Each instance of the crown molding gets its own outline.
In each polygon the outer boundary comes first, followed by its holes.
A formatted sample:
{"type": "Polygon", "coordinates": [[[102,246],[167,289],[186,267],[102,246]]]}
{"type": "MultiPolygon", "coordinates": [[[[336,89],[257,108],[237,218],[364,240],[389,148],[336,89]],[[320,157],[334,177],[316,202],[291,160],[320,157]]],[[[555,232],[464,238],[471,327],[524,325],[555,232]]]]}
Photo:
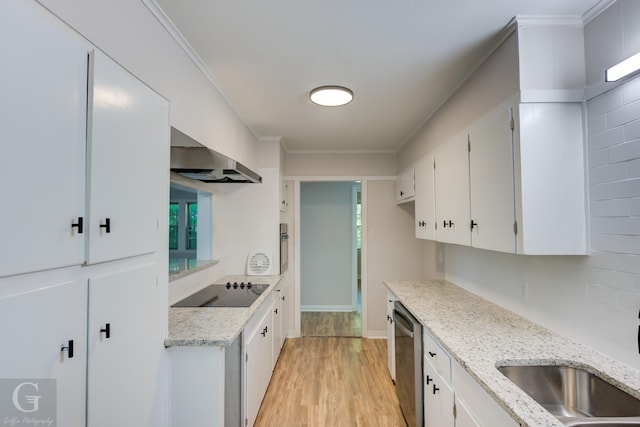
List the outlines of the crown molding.
{"type": "Polygon", "coordinates": [[[583,15],[583,24],[585,25],[594,19],[617,1],[618,0],[601,0],[583,15]]]}

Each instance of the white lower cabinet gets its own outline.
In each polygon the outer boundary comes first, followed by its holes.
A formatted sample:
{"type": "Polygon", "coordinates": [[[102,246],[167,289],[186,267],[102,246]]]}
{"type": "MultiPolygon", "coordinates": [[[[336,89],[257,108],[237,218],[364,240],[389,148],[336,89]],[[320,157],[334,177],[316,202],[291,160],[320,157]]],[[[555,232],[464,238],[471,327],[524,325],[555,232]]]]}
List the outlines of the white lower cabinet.
{"type": "Polygon", "coordinates": [[[158,266],[152,263],[89,279],[88,360],[87,426],[94,427],[122,425],[151,426],[161,425],[163,413],[156,396],[159,378],[158,373],[162,368],[165,332],[162,327],[165,309],[163,290],[158,281],[158,266]]]}
{"type": "Polygon", "coordinates": [[[437,371],[430,361],[425,356],[424,369],[424,397],[425,427],[453,427],[455,422],[454,413],[454,392],[448,381],[443,378],[437,371]]]}
{"type": "Polygon", "coordinates": [[[473,417],[462,400],[456,398],[455,407],[455,427],[480,427],[480,425],[473,417]]]}
{"type": "Polygon", "coordinates": [[[425,427],[491,427],[495,426],[506,427],[517,427],[518,425],[476,381],[443,348],[426,330],[423,335],[424,351],[424,397],[425,427]]]}
{"type": "Polygon", "coordinates": [[[245,413],[247,426],[253,426],[270,380],[273,368],[273,345],[274,340],[273,315],[274,302],[270,303],[265,303],[266,310],[260,310],[249,323],[245,330],[246,335],[245,346],[245,383],[246,409],[245,413]]]}
{"type": "MultiPolygon", "coordinates": [[[[39,289],[15,294],[0,294],[0,335],[2,339],[2,350],[0,354],[0,379],[13,379],[35,383],[42,379],[55,380],[57,406],[56,411],[57,426],[83,426],[85,422],[86,350],[86,312],[87,290],[85,281],[75,281],[47,284],[39,289]]],[[[52,396],[42,395],[40,404],[43,408],[52,396]]]]}

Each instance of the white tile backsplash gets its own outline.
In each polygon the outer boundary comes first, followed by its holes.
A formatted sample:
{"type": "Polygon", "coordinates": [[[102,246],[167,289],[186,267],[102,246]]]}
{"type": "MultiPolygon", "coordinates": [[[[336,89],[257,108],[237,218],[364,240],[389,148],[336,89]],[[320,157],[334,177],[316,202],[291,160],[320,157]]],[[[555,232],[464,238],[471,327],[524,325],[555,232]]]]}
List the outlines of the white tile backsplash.
{"type": "Polygon", "coordinates": [[[612,128],[626,124],[636,120],[640,117],[640,101],[635,101],[610,111],[607,115],[607,124],[609,128],[612,128]]]}
{"type": "Polygon", "coordinates": [[[598,217],[626,217],[631,215],[631,202],[627,199],[612,199],[614,200],[595,201],[591,202],[591,215],[598,217]]]}

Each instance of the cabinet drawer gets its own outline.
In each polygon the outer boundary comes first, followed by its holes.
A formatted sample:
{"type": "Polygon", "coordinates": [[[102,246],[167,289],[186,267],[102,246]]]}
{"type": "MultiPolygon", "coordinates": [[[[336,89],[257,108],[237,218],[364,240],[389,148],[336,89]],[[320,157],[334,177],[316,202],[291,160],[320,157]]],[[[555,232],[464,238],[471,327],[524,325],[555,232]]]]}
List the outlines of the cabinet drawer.
{"type": "Polygon", "coordinates": [[[423,335],[424,353],[425,360],[432,364],[437,371],[446,381],[451,382],[451,364],[449,355],[435,340],[426,330],[423,335]]]}

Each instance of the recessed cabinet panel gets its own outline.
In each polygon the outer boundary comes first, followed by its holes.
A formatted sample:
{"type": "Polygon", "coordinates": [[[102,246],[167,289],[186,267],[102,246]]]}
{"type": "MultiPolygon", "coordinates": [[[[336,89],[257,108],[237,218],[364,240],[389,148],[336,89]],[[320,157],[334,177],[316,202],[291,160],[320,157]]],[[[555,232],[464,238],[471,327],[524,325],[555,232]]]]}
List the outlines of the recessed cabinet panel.
{"type": "Polygon", "coordinates": [[[471,237],[469,231],[470,218],[469,179],[468,133],[464,131],[437,148],[435,158],[436,230],[437,240],[442,242],[465,245],[471,245],[471,237]]]}
{"type": "MultiPolygon", "coordinates": [[[[268,310],[258,325],[258,327],[254,334],[248,337],[245,345],[246,403],[246,411],[247,425],[252,426],[255,421],[263,398],[269,383],[272,371],[273,364],[272,359],[273,337],[273,319],[271,310],[268,310]]],[[[273,308],[273,304],[269,306],[273,308]]]]}
{"type": "Polygon", "coordinates": [[[137,79],[101,52],[94,51],[90,65],[90,79],[88,159],[89,199],[88,207],[89,224],[88,263],[95,263],[147,253],[155,252],[161,237],[167,232],[159,227],[162,222],[157,215],[166,213],[166,207],[158,204],[167,198],[161,192],[167,191],[164,186],[157,185],[158,182],[168,182],[168,163],[169,133],[168,102],[137,79]]]}
{"type": "Polygon", "coordinates": [[[515,253],[515,233],[513,156],[511,120],[511,106],[507,103],[493,110],[472,125],[470,129],[470,166],[469,171],[471,210],[471,245],[476,248],[515,253]]]}
{"type": "Polygon", "coordinates": [[[89,279],[88,362],[88,427],[136,425],[151,427],[163,424],[163,410],[158,405],[164,402],[155,395],[160,388],[158,372],[162,369],[162,353],[165,331],[162,327],[166,309],[166,290],[158,280],[158,266],[152,263],[106,275],[89,279]]]}
{"type": "Polygon", "coordinates": [[[10,275],[65,266],[81,264],[84,258],[84,234],[80,234],[80,229],[72,227],[84,213],[84,188],[87,51],[87,43],[69,29],[61,27],[56,19],[34,1],[2,1],[0,5],[0,16],[4,17],[0,30],[0,51],[2,55],[2,75],[0,109],[0,127],[2,131],[2,155],[0,159],[0,198],[2,202],[2,220],[0,226],[4,250],[0,266],[0,277],[10,275]]]}
{"type": "Polygon", "coordinates": [[[454,427],[455,420],[453,411],[454,403],[454,392],[450,385],[439,375],[434,367],[425,359],[423,368],[425,377],[424,388],[424,399],[425,427],[454,427]]]}
{"type": "MultiPolygon", "coordinates": [[[[36,382],[40,379],[55,379],[57,406],[56,422],[60,426],[83,426],[85,422],[86,338],[87,289],[85,281],[79,280],[51,285],[46,285],[40,289],[15,295],[0,296],[0,335],[2,339],[2,351],[0,355],[0,379],[19,378],[31,382],[36,382]]],[[[43,394],[43,401],[53,396],[43,394]]]]}
{"type": "Polygon", "coordinates": [[[432,153],[429,153],[415,165],[415,185],[416,189],[415,204],[415,233],[417,238],[435,240],[436,235],[435,222],[435,193],[434,170],[434,157],[432,153]]]}

